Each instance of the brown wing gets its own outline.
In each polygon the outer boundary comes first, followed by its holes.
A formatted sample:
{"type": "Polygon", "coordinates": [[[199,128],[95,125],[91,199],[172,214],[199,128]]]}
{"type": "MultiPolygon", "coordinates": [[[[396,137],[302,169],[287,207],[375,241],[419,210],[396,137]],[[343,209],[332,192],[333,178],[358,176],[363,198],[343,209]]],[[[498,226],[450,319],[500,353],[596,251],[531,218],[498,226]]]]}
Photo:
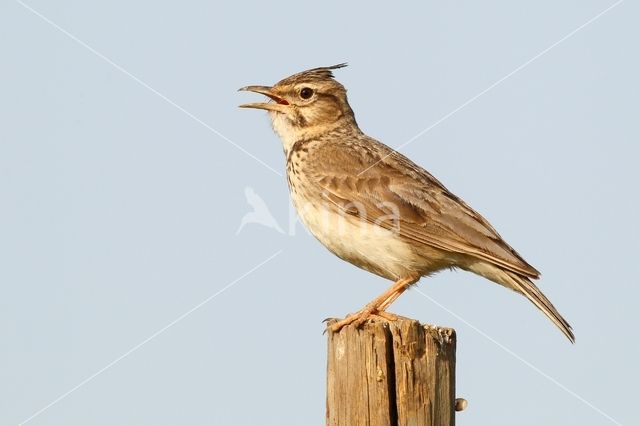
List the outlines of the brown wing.
{"type": "Polygon", "coordinates": [[[403,238],[444,250],[471,255],[519,274],[533,278],[539,278],[539,272],[525,261],[515,250],[508,245],[485,219],[447,189],[426,171],[407,158],[374,140],[368,139],[363,143],[354,145],[338,144],[329,142],[318,145],[309,156],[305,167],[311,178],[317,182],[326,199],[347,213],[357,215],[370,222],[389,229],[394,228],[403,238]],[[373,143],[376,151],[367,149],[373,143]]]}

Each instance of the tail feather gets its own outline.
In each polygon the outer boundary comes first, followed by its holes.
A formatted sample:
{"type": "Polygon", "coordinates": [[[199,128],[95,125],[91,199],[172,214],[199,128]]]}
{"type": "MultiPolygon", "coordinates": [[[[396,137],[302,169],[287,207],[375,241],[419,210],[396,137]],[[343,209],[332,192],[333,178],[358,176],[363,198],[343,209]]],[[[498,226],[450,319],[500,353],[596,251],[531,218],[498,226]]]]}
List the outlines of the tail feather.
{"type": "Polygon", "coordinates": [[[529,278],[504,269],[499,266],[484,262],[475,261],[467,265],[464,269],[468,270],[515,291],[525,296],[553,322],[564,334],[572,343],[575,343],[575,337],[570,324],[566,321],[549,300],[536,286],[529,278]]]}
{"type": "Polygon", "coordinates": [[[545,296],[529,278],[523,277],[509,271],[504,271],[508,277],[512,284],[512,288],[526,297],[552,321],[565,335],[572,343],[575,343],[575,337],[571,325],[567,322],[553,305],[549,299],[545,296]]]}

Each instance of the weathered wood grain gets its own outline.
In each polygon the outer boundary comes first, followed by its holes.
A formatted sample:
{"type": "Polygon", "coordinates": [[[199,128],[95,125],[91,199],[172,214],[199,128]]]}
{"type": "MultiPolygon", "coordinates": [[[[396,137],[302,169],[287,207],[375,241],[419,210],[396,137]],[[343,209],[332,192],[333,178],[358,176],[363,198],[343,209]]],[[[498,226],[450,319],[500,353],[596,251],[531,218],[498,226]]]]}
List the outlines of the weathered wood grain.
{"type": "Polygon", "coordinates": [[[327,426],[423,426],[453,426],[455,421],[455,358],[456,340],[454,329],[423,325],[411,319],[400,319],[393,322],[368,322],[359,328],[348,326],[335,333],[328,330],[327,399],[327,426]]]}

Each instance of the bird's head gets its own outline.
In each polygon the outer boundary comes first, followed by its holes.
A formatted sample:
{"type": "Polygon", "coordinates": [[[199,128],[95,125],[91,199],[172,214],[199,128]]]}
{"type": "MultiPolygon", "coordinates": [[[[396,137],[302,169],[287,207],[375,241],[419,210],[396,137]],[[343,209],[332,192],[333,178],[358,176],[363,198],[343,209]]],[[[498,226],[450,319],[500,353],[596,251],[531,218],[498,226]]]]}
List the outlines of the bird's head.
{"type": "Polygon", "coordinates": [[[239,106],[243,108],[251,108],[267,110],[270,114],[274,129],[286,145],[298,139],[323,133],[346,121],[355,123],[354,114],[348,103],[345,87],[333,78],[332,70],[345,67],[346,63],[327,67],[315,68],[295,74],[280,81],[272,86],[247,86],[238,90],[260,93],[270,98],[270,102],[258,103],[250,103],[239,106]]]}

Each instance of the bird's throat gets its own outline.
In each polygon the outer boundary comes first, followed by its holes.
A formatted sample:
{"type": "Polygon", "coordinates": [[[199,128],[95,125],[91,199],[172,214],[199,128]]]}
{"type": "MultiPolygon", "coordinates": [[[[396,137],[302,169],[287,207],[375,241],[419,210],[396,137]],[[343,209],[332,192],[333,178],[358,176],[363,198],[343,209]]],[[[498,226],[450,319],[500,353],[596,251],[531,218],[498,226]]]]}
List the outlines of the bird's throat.
{"type": "Polygon", "coordinates": [[[286,156],[288,154],[295,143],[301,140],[307,140],[318,139],[327,134],[332,132],[341,127],[346,126],[354,127],[359,131],[354,120],[350,121],[344,118],[333,122],[302,126],[297,125],[290,120],[283,114],[271,113],[272,125],[275,132],[281,140],[286,156]]]}

